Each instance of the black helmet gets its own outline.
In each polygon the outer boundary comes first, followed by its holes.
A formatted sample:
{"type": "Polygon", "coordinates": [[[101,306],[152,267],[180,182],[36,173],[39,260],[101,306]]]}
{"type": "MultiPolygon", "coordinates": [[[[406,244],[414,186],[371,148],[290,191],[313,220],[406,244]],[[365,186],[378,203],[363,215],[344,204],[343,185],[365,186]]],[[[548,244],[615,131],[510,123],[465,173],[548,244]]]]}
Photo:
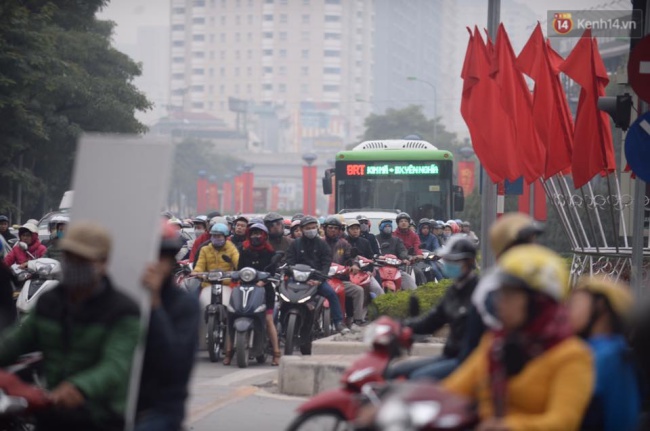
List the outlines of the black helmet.
{"type": "Polygon", "coordinates": [[[432,223],[430,219],[425,218],[421,218],[418,223],[418,227],[425,225],[429,226],[430,228],[432,227],[432,223]]]}
{"type": "Polygon", "coordinates": [[[180,250],[183,246],[183,242],[181,238],[177,235],[175,230],[171,228],[171,224],[165,224],[163,228],[163,232],[160,244],[160,255],[170,256],[174,257],[180,250]]]}
{"type": "Polygon", "coordinates": [[[440,256],[444,259],[450,261],[457,261],[467,259],[476,259],[477,251],[475,244],[464,235],[453,235],[440,252],[440,256]]]}
{"type": "Polygon", "coordinates": [[[295,213],[291,219],[292,222],[298,220],[300,220],[306,216],[302,213],[295,213]]]}
{"type": "Polygon", "coordinates": [[[368,217],[364,215],[359,215],[356,217],[356,221],[357,220],[361,222],[364,221],[369,221],[368,217]]]}
{"type": "Polygon", "coordinates": [[[303,227],[309,224],[315,223],[318,224],[318,220],[315,218],[311,216],[306,216],[302,218],[300,222],[300,226],[303,227]]]}
{"type": "Polygon", "coordinates": [[[264,218],[264,223],[266,224],[270,224],[274,223],[278,221],[282,221],[284,219],[282,215],[279,214],[274,212],[269,212],[264,218]]]}
{"type": "Polygon", "coordinates": [[[8,217],[4,215],[0,215],[0,222],[7,222],[8,224],[9,220],[8,217]]]}
{"type": "Polygon", "coordinates": [[[336,226],[340,228],[340,229],[344,228],[342,223],[338,218],[334,216],[329,216],[323,223],[323,227],[332,226],[336,226]]]}
{"type": "Polygon", "coordinates": [[[248,221],[248,225],[249,227],[253,225],[254,224],[264,224],[264,220],[262,218],[258,217],[253,217],[248,221]]]}
{"type": "Polygon", "coordinates": [[[395,220],[398,224],[401,219],[406,219],[410,222],[409,223],[411,222],[411,218],[410,215],[404,212],[398,214],[395,220]]]}
{"type": "Polygon", "coordinates": [[[209,220],[215,217],[221,217],[222,215],[221,213],[217,211],[214,211],[207,214],[207,219],[209,220]]]}

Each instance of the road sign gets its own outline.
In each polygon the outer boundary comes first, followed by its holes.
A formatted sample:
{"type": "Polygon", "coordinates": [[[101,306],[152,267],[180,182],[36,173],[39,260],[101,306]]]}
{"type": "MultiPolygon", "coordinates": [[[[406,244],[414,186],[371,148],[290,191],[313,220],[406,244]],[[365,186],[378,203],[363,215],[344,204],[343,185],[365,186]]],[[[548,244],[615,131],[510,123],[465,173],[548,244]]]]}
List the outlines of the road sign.
{"type": "Polygon", "coordinates": [[[650,182],[650,112],[646,112],[637,119],[628,130],[625,143],[625,156],[630,167],[636,176],[646,182],[650,182]]]}
{"type": "Polygon", "coordinates": [[[629,83],[637,95],[643,100],[650,103],[650,35],[647,35],[637,43],[630,55],[628,63],[628,79],[629,83]]]}

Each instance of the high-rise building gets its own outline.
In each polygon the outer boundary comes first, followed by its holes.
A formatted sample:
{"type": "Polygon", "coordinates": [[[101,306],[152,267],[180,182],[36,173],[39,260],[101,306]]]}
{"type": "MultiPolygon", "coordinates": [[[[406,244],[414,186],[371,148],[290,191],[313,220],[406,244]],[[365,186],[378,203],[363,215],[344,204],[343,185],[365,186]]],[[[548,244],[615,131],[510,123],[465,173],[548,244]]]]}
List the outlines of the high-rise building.
{"type": "Polygon", "coordinates": [[[178,110],[213,114],[235,127],[238,117],[229,107],[230,97],[246,101],[247,111],[238,118],[253,123],[252,115],[287,116],[273,123],[289,129],[289,139],[281,141],[285,144],[271,150],[299,152],[336,150],[363,132],[363,121],[371,109],[355,100],[369,100],[371,95],[372,45],[373,12],[371,0],[171,0],[171,56],[170,105],[178,110]]]}

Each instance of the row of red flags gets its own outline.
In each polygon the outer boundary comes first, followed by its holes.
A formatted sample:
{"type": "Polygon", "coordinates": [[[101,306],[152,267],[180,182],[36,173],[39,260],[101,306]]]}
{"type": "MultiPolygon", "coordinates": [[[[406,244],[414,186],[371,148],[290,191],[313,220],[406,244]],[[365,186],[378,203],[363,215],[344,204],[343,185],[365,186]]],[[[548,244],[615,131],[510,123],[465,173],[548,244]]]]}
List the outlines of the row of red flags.
{"type": "Polygon", "coordinates": [[[527,184],[533,184],[536,180],[549,178],[559,173],[572,175],[575,188],[581,187],[597,174],[606,174],[616,169],[610,123],[607,114],[597,108],[598,96],[605,96],[605,88],[609,80],[605,67],[599,53],[596,39],[591,37],[591,31],[587,30],[567,58],[563,59],[544,38],[539,23],[518,57],[514,52],[503,24],[500,24],[494,45],[488,37],[486,44],[476,26],[473,33],[469,28],[470,36],[461,76],[464,81],[461,105],[461,113],[469,129],[475,152],[491,179],[496,183],[506,180],[513,181],[523,176],[527,184]],[[576,82],[581,88],[575,122],[572,117],[560,78],[561,71],[576,82]],[[535,83],[532,95],[523,74],[530,77],[535,83]]]}

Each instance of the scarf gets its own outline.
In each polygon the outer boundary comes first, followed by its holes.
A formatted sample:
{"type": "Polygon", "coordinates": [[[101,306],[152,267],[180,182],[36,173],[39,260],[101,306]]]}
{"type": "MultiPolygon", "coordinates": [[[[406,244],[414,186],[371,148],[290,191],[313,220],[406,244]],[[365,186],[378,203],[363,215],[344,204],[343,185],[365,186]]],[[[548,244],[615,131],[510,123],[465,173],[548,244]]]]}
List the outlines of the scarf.
{"type": "Polygon", "coordinates": [[[246,239],[243,243],[243,248],[248,250],[252,250],[258,252],[262,251],[267,250],[271,252],[275,252],[274,248],[271,245],[268,240],[268,236],[266,232],[262,232],[262,243],[258,246],[252,246],[250,239],[250,232],[248,232],[246,238],[246,239]]]}
{"type": "Polygon", "coordinates": [[[493,331],[493,341],[489,353],[489,363],[490,385],[492,392],[496,417],[504,417],[506,413],[508,379],[518,374],[530,360],[534,359],[572,335],[572,329],[569,322],[567,308],[546,295],[536,294],[531,297],[532,304],[529,308],[529,320],[523,328],[509,333],[503,330],[493,331]]]}

